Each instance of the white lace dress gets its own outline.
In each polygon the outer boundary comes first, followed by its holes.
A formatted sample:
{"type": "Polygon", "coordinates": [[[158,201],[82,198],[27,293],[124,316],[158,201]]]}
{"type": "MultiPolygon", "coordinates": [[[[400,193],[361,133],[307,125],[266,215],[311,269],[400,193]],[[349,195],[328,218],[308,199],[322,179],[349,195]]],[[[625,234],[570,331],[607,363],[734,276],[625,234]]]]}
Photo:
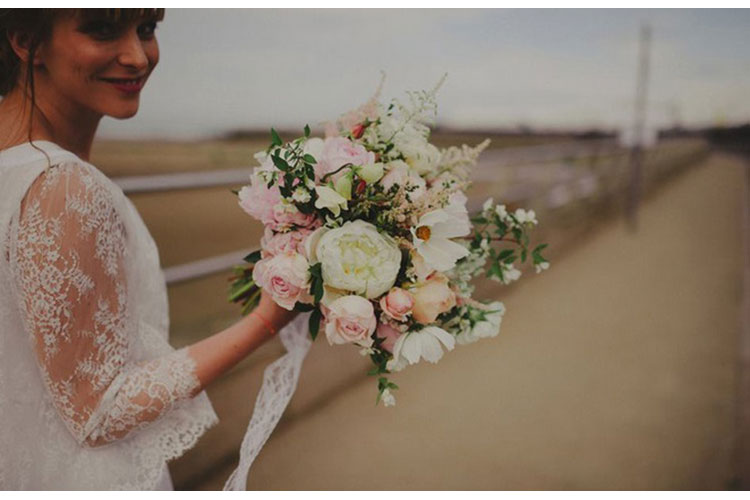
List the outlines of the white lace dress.
{"type": "Polygon", "coordinates": [[[184,349],[176,351],[167,343],[168,315],[166,290],[155,244],[134,207],[118,187],[94,167],[48,141],[34,141],[47,155],[27,144],[0,151],[0,489],[153,489],[172,488],[165,462],[186,452],[217,419],[205,393],[197,394],[199,386],[193,361],[184,349]]]}

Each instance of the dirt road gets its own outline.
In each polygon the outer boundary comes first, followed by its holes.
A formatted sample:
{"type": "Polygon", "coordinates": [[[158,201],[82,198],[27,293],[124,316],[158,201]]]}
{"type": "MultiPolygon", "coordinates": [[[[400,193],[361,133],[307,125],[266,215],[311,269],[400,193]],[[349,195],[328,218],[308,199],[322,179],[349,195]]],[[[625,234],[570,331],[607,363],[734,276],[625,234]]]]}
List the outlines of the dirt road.
{"type": "MultiPolygon", "coordinates": [[[[680,175],[644,202],[638,233],[629,233],[624,223],[615,221],[595,231],[554,263],[548,272],[525,282],[503,297],[508,311],[499,338],[459,348],[436,365],[420,364],[392,377],[401,387],[396,408],[373,407],[375,391],[372,378],[346,378],[330,361],[357,356],[353,351],[331,357],[321,351],[332,349],[317,341],[303,369],[302,381],[288,413],[250,471],[249,489],[723,489],[729,485],[735,427],[736,363],[741,295],[743,163],[729,157],[714,155],[708,161],[680,175]],[[318,394],[338,376],[339,390],[318,394]]],[[[235,464],[227,463],[215,470],[212,478],[192,487],[219,488],[235,464]]],[[[176,483],[186,482],[191,455],[176,464],[176,483]]],[[[228,408],[227,395],[216,394],[219,415],[228,408]]],[[[223,425],[240,427],[247,422],[233,422],[229,416],[223,425]]],[[[261,364],[250,375],[259,383],[261,364]]],[[[268,362],[277,349],[268,347],[268,362]]]]}

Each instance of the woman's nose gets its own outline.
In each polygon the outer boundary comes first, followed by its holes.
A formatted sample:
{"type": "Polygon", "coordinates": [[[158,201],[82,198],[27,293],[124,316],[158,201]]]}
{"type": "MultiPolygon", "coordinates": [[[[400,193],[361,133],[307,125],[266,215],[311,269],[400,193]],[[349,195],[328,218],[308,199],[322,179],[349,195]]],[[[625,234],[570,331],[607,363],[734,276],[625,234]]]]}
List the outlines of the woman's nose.
{"type": "Polygon", "coordinates": [[[149,61],[140,38],[135,30],[123,37],[120,47],[120,51],[118,55],[118,62],[123,65],[131,67],[140,71],[146,69],[148,66],[149,61]]]}

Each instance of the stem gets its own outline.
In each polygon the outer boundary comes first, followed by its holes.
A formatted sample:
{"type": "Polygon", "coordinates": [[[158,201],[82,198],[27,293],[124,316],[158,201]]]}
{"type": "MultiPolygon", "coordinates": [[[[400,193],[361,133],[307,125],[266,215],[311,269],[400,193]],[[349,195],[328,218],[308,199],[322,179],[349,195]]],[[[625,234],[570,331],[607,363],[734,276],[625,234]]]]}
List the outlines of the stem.
{"type": "Polygon", "coordinates": [[[339,172],[345,168],[349,168],[355,165],[351,164],[353,163],[348,163],[343,165],[336,170],[332,172],[326,174],[321,178],[321,182],[325,182],[328,178],[330,176],[334,175],[339,172]]]}
{"type": "MultiPolygon", "coordinates": [[[[522,246],[524,245],[519,241],[515,239],[509,238],[509,239],[498,237],[492,237],[487,239],[490,241],[499,241],[515,243],[522,246]]],[[[473,240],[473,236],[469,235],[471,236],[457,237],[455,239],[469,240],[473,240]]]]}
{"type": "Polygon", "coordinates": [[[230,297],[230,301],[234,302],[235,301],[254,286],[255,286],[254,280],[250,279],[252,280],[249,281],[239,289],[233,293],[230,297]]]}

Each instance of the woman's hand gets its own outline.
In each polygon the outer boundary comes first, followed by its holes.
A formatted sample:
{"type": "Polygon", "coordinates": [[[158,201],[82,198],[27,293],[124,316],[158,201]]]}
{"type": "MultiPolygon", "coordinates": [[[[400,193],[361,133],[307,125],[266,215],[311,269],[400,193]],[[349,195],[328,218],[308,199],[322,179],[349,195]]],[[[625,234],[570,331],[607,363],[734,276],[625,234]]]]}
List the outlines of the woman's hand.
{"type": "Polygon", "coordinates": [[[283,308],[274,302],[270,295],[264,290],[261,292],[261,299],[257,309],[258,314],[266,321],[270,323],[276,332],[277,332],[293,319],[299,314],[297,311],[290,311],[283,308]]]}

